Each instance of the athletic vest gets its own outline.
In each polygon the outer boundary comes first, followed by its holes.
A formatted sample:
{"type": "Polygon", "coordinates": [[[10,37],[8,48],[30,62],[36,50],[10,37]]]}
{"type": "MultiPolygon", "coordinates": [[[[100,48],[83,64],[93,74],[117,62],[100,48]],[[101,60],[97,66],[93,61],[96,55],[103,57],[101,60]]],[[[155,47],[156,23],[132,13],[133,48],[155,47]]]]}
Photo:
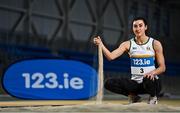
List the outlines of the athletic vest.
{"type": "MultiPolygon", "coordinates": [[[[155,69],[155,52],[153,47],[153,43],[154,39],[153,38],[149,38],[147,42],[144,44],[138,44],[135,42],[135,38],[134,38],[130,40],[130,48],[129,52],[131,63],[131,71],[132,77],[131,75],[131,80],[134,80],[138,82],[139,83],[141,83],[143,79],[143,76],[144,74],[149,72],[155,69]]],[[[156,77],[157,79],[157,76],[156,77]]]]}

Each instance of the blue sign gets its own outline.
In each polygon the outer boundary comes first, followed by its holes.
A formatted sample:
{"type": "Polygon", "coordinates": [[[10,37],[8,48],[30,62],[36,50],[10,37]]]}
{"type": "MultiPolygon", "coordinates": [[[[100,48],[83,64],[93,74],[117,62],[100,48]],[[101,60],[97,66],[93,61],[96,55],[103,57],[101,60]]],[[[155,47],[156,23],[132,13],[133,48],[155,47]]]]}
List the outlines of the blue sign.
{"type": "Polygon", "coordinates": [[[88,65],[78,61],[69,60],[51,59],[30,59],[32,60],[28,60],[20,61],[11,65],[6,71],[3,76],[3,86],[6,91],[11,95],[15,97],[23,99],[42,100],[70,100],[83,99],[87,99],[96,95],[97,91],[97,72],[93,68],[88,65]]]}

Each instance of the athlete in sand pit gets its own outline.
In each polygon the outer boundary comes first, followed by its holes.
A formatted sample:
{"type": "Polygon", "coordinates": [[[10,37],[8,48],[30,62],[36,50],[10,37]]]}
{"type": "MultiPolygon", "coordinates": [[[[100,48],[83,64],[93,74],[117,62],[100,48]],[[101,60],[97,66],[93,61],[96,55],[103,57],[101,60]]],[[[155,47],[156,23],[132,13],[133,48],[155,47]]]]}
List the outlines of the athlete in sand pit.
{"type": "Polygon", "coordinates": [[[116,49],[111,52],[107,49],[101,40],[102,39],[98,36],[93,39],[93,40],[96,45],[100,45],[102,48],[103,53],[108,60],[113,60],[121,56],[124,52],[128,52],[131,62],[131,78],[111,78],[105,81],[105,88],[115,93],[121,94],[129,97],[129,102],[132,103],[140,102],[142,98],[138,95],[141,94],[150,94],[148,102],[150,104],[157,104],[158,100],[158,96],[161,90],[161,83],[158,76],[159,75],[164,72],[166,68],[165,65],[165,61],[163,53],[163,49],[161,43],[157,40],[153,39],[153,38],[146,35],[147,25],[147,21],[142,17],[136,17],[132,22],[132,27],[135,37],[131,39],[120,44],[120,46],[116,49]],[[157,66],[155,68],[155,61],[157,62],[157,66]]]}

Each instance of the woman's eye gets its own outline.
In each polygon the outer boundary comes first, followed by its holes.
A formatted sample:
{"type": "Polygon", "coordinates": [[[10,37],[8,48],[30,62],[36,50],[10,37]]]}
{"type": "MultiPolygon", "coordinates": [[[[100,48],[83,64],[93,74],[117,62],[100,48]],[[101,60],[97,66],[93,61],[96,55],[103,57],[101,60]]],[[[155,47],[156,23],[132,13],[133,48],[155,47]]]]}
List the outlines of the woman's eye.
{"type": "Polygon", "coordinates": [[[138,27],[136,26],[138,25],[134,25],[134,28],[138,27]]]}

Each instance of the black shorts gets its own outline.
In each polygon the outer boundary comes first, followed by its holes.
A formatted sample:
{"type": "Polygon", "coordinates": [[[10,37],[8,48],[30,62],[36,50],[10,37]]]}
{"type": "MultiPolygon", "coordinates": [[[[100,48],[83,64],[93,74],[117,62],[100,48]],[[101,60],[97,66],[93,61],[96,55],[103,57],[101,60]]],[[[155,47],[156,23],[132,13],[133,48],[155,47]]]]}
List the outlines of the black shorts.
{"type": "Polygon", "coordinates": [[[161,90],[161,81],[159,79],[155,79],[154,81],[147,78],[144,78],[142,83],[138,83],[135,81],[128,78],[110,78],[105,81],[105,88],[110,91],[116,93],[121,94],[127,96],[131,93],[138,95],[139,94],[150,94],[150,96],[158,96],[161,90]]]}

